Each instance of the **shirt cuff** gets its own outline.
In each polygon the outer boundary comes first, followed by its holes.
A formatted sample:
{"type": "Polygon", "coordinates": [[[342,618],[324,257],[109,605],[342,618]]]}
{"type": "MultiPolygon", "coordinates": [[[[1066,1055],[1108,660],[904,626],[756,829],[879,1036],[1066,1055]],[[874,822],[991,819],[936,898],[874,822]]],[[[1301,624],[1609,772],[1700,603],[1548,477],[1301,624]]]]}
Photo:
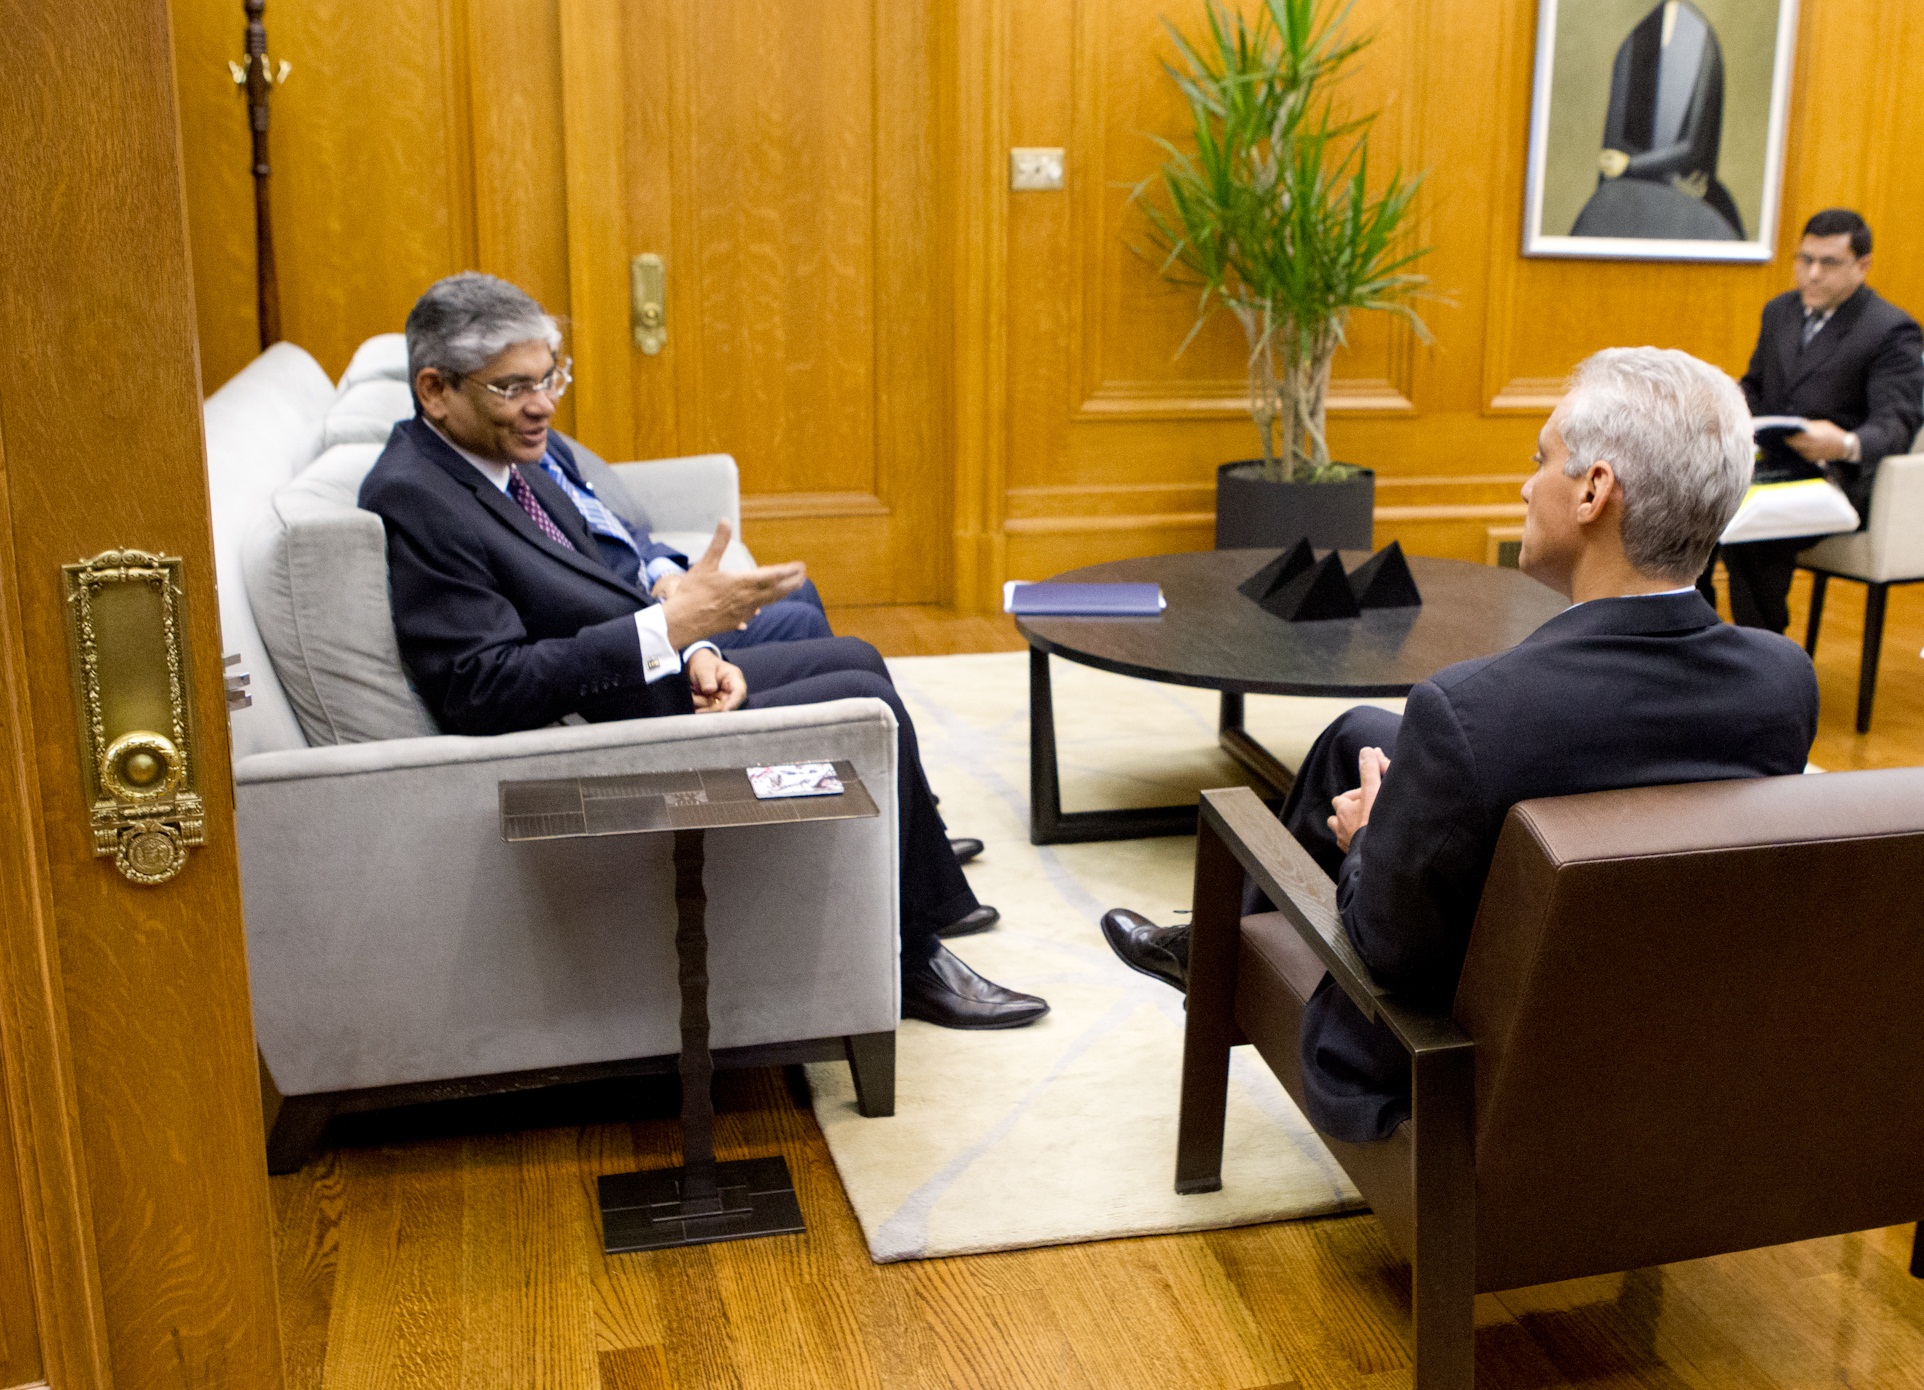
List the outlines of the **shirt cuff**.
{"type": "Polygon", "coordinates": [[[1862,449],[1860,437],[1854,432],[1848,432],[1845,437],[1847,450],[1845,461],[1855,464],[1862,464],[1862,449]]]}
{"type": "Polygon", "coordinates": [[[635,618],[643,666],[644,680],[648,685],[682,670],[682,658],[675,650],[668,635],[665,607],[659,604],[652,604],[637,611],[635,618]]]}
{"type": "Polygon", "coordinates": [[[668,638],[665,606],[655,603],[638,611],[635,618],[643,665],[645,683],[651,684],[660,679],[680,672],[685,662],[700,650],[710,650],[721,656],[720,650],[713,641],[700,640],[690,644],[678,654],[668,638]]]}
{"type": "Polygon", "coordinates": [[[684,572],[683,567],[674,561],[665,557],[658,557],[649,561],[644,568],[644,573],[648,582],[647,587],[651,590],[664,574],[684,572]]]}

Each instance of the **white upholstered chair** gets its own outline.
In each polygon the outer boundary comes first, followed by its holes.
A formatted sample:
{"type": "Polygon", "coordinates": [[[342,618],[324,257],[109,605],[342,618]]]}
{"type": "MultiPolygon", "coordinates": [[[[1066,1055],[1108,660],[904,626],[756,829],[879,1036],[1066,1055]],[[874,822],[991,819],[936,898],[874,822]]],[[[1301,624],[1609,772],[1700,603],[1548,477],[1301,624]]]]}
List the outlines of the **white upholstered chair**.
{"type": "Polygon", "coordinates": [[[1863,582],[1867,588],[1855,729],[1861,734],[1870,728],[1888,591],[1891,586],[1924,581],[1924,452],[1883,458],[1874,477],[1869,524],[1864,530],[1826,537],[1798,555],[1797,565],[1814,573],[1805,645],[1808,654],[1815,655],[1828,582],[1833,577],[1863,582]]]}
{"type": "MultiPolygon", "coordinates": [[[[396,416],[409,410],[398,334],[366,345],[338,389],[299,347],[277,344],[207,400],[206,432],[224,650],[241,654],[254,704],[231,713],[235,797],[255,1028],[268,1086],[270,1169],[298,1167],[332,1113],[671,1067],[679,1045],[672,864],[666,836],[506,845],[498,828],[499,781],[825,759],[853,761],[882,813],[878,818],[709,833],[706,853],[713,1037],[720,1066],[849,1058],[864,1114],[891,1114],[899,997],[895,723],[877,700],[541,729],[489,738],[441,735],[405,679],[389,615],[383,526],[354,499],[396,416]]],[[[598,488],[622,488],[672,544],[701,546],[717,519],[740,520],[734,461],[715,455],[590,470],[598,488]]],[[[753,564],[737,541],[724,564],[753,564]]]]}

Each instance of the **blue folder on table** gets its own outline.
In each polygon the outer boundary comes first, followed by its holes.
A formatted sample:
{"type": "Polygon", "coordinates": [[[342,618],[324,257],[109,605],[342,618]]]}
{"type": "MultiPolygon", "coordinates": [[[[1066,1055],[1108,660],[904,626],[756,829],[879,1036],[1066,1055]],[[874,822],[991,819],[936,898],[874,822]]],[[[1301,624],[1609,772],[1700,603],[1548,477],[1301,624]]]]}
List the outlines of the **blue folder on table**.
{"type": "Polygon", "coordinates": [[[1118,582],[1094,583],[1012,581],[1005,585],[1004,611],[1020,616],[1135,617],[1159,617],[1166,605],[1159,584],[1118,582]]]}

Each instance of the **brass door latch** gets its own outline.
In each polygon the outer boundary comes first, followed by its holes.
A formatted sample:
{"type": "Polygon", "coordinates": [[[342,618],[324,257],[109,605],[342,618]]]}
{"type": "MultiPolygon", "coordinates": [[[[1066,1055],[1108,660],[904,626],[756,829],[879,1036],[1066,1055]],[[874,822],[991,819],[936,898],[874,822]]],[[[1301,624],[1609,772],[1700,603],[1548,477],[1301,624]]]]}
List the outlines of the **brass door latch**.
{"type": "Polygon", "coordinates": [[[181,604],[180,559],[118,549],[63,568],[74,689],[82,743],[82,769],[96,856],[112,856],[121,873],[135,883],[154,885],[171,880],[185,864],[188,847],[203,844],[204,811],[197,791],[190,666],[181,604]]]}
{"type": "Polygon", "coordinates": [[[665,314],[665,267],[661,257],[653,252],[634,256],[631,261],[631,323],[635,345],[646,355],[656,355],[661,351],[666,339],[665,314]]]}

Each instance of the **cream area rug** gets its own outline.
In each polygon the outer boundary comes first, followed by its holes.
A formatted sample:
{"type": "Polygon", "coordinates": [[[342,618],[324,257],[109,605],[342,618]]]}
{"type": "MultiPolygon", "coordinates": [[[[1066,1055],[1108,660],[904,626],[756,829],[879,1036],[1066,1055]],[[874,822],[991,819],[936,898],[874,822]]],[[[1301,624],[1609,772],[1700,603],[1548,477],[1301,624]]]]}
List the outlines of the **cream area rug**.
{"type": "MultiPolygon", "coordinates": [[[[906,1020],[899,1031],[897,1113],[888,1119],[860,1118],[845,1065],[811,1067],[816,1115],[875,1260],[890,1261],[1274,1221],[1356,1209],[1360,1198],[1271,1074],[1246,1048],[1233,1053],[1222,1191],[1179,1198],[1172,1189],[1184,1009],[1178,993],[1121,965],[1103,943],[1097,920],[1108,907],[1129,906],[1162,923],[1183,921],[1189,903],[1194,839],[1183,837],[1040,848],[1028,844],[1027,654],[902,658],[888,663],[919,730],[925,765],[952,833],[982,837],[987,850],[967,871],[978,897],[1003,911],[997,929],[952,943],[954,951],[993,980],[1049,999],[1052,1013],[1026,1030],[966,1034],[906,1020]]],[[[1214,693],[1123,678],[1058,660],[1052,662],[1064,809],[1069,810],[1193,801],[1198,790],[1247,781],[1217,745],[1214,693]]],[[[1245,721],[1253,734],[1292,766],[1347,701],[1250,697],[1245,721]]]]}

